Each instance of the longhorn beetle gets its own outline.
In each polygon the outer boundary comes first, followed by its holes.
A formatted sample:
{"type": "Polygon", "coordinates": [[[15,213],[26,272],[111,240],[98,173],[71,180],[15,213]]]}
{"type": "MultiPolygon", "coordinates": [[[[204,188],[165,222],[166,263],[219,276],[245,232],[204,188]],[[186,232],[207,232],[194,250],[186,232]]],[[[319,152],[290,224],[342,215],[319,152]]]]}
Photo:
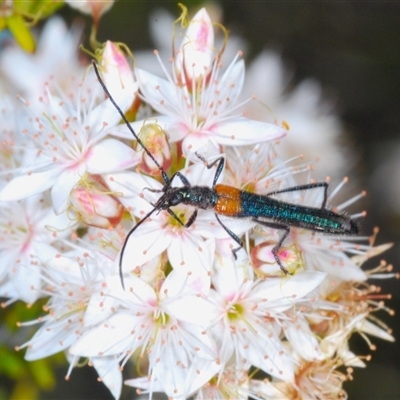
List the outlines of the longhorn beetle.
{"type": "Polygon", "coordinates": [[[197,217],[198,209],[210,209],[214,211],[216,219],[228,234],[239,246],[231,251],[236,259],[236,253],[243,245],[241,239],[220,221],[219,215],[237,218],[248,218],[257,223],[270,228],[283,231],[283,234],[272,250],[273,255],[280,268],[285,274],[290,273],[282,264],[278,255],[279,250],[290,231],[290,227],[299,227],[314,231],[333,234],[353,235],[359,232],[358,224],[349,217],[326,209],[328,182],[320,182],[290,187],[263,195],[245,191],[226,185],[216,183],[224,167],[225,159],[221,156],[210,164],[200,155],[196,153],[197,157],[204,162],[208,170],[217,164],[212,186],[192,186],[185,176],[179,172],[174,173],[170,178],[134,131],[124,114],[111,95],[101,78],[96,65],[93,60],[94,70],[103,89],[136,140],[158,168],[165,184],[161,190],[148,189],[162,194],[158,201],[154,204],[154,208],[141,219],[129,232],[122,247],[119,262],[119,272],[123,288],[122,260],[128,239],[137,228],[156,211],[165,210],[179,223],[186,228],[190,227],[197,217]],[[320,208],[301,206],[273,199],[269,196],[281,193],[312,189],[321,187],[324,191],[324,197],[320,208]],[[171,208],[180,204],[190,205],[197,208],[184,224],[171,208]],[[183,187],[171,187],[172,183],[175,177],[179,178],[183,184],[183,187]]]}

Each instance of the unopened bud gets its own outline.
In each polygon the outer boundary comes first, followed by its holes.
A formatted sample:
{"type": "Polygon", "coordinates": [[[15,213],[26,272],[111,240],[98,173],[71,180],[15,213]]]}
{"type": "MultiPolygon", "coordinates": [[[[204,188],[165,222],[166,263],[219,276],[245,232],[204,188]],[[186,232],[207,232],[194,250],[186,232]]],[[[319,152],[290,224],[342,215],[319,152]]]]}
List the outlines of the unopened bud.
{"type": "Polygon", "coordinates": [[[195,87],[208,77],[211,71],[212,63],[214,59],[214,31],[211,20],[206,10],[203,7],[193,18],[190,22],[185,34],[178,53],[176,59],[175,65],[177,70],[177,76],[181,78],[191,91],[193,82],[195,82],[195,87]]]}
{"type": "MultiPolygon", "coordinates": [[[[169,168],[172,162],[172,155],[171,150],[166,133],[157,123],[148,123],[143,125],[139,132],[139,137],[143,143],[161,167],[165,170],[169,168]]],[[[142,163],[139,165],[142,171],[150,175],[155,176],[159,175],[159,169],[146,152],[143,152],[142,163]]],[[[135,150],[141,150],[140,146],[136,143],[135,150]]]]}
{"type": "MultiPolygon", "coordinates": [[[[273,253],[273,249],[278,243],[270,241],[266,241],[255,246],[252,250],[250,255],[253,267],[257,275],[261,276],[273,274],[280,270],[280,266],[277,262],[273,253]]],[[[300,252],[294,244],[288,247],[284,246],[280,247],[277,253],[277,256],[281,265],[288,271],[292,273],[302,264],[300,252]]]]}
{"type": "Polygon", "coordinates": [[[121,49],[111,41],[107,41],[101,55],[100,64],[101,67],[100,72],[103,80],[107,88],[109,88],[115,101],[124,112],[127,111],[134,101],[138,87],[133,75],[133,73],[121,49]]]}
{"type": "Polygon", "coordinates": [[[66,3],[72,8],[78,9],[81,12],[85,14],[91,15],[95,23],[98,24],[101,16],[111,8],[114,3],[114,0],[101,0],[103,1],[95,0],[82,0],[78,1],[74,0],[66,0],[66,3]]]}
{"type": "Polygon", "coordinates": [[[124,212],[124,208],[115,195],[111,194],[107,188],[102,182],[101,177],[95,175],[90,177],[86,176],[72,189],[69,199],[69,209],[75,213],[79,221],[87,225],[106,229],[116,226],[121,220],[124,212]]]}

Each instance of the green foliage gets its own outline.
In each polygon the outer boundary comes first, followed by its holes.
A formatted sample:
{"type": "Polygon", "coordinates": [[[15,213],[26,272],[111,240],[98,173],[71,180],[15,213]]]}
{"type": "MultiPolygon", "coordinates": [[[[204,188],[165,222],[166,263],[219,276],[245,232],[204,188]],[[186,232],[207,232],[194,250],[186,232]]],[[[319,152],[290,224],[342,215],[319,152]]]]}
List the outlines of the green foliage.
{"type": "Polygon", "coordinates": [[[54,371],[55,367],[61,365],[65,365],[65,357],[63,353],[58,354],[44,359],[28,362],[24,358],[25,350],[17,351],[13,347],[22,344],[32,336],[37,329],[37,325],[30,327],[18,327],[18,322],[34,320],[43,315],[43,306],[48,299],[40,299],[34,305],[29,306],[21,302],[18,302],[4,309],[0,317],[1,334],[0,357],[0,382],[8,380],[15,383],[11,389],[4,386],[0,385],[0,400],[5,399],[19,399],[34,400],[39,398],[40,391],[48,391],[54,389],[56,382],[54,371]]]}
{"type": "Polygon", "coordinates": [[[50,1],[46,0],[27,0],[23,1],[15,1],[10,4],[3,3],[0,7],[0,30],[8,29],[20,46],[27,52],[34,52],[36,47],[35,40],[30,29],[30,27],[36,24],[40,19],[47,18],[58,10],[64,3],[64,1],[58,0],[54,0],[50,1]]]}

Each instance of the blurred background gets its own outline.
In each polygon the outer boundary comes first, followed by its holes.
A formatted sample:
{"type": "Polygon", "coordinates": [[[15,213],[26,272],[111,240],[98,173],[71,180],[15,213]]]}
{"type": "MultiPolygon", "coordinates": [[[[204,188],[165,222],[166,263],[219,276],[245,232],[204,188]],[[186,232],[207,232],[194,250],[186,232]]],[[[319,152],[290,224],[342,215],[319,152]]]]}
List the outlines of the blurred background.
{"type": "MultiPolygon", "coordinates": [[[[368,215],[362,222],[362,232],[368,236],[377,225],[380,229],[376,244],[394,242],[394,246],[382,256],[374,259],[366,266],[372,269],[382,257],[398,271],[400,264],[400,34],[400,3],[385,2],[299,2],[259,1],[221,1],[212,6],[224,25],[243,47],[246,64],[249,68],[260,53],[266,50],[273,51],[281,62],[285,72],[286,80],[282,97],[291,96],[305,82],[310,83],[319,94],[323,105],[329,107],[328,115],[337,115],[340,134],[335,139],[335,146],[332,151],[340,155],[329,162],[333,175],[337,170],[351,179],[346,191],[351,196],[365,189],[369,195],[356,204],[355,212],[361,209],[368,210],[368,215]]],[[[366,369],[356,369],[353,374],[354,381],[343,384],[351,399],[400,399],[400,348],[398,344],[371,338],[378,350],[371,351],[364,340],[355,334],[352,340],[352,351],[359,355],[373,355],[366,369]]],[[[175,1],[117,1],[111,10],[101,18],[98,41],[110,40],[124,42],[134,51],[149,51],[157,46],[150,33],[149,25],[159,22],[155,10],[164,9],[175,18],[181,13],[175,1]]],[[[90,368],[74,369],[70,382],[65,382],[66,366],[60,366],[57,370],[57,386],[40,394],[40,399],[112,399],[109,391],[96,381],[96,372],[90,368]]],[[[400,308],[399,280],[392,279],[374,282],[382,287],[382,293],[389,293],[393,298],[386,305],[395,310],[400,308]]],[[[320,131],[314,157],[330,159],[329,146],[323,148],[324,132],[320,131]]],[[[392,317],[383,313],[379,317],[393,328],[393,335],[399,339],[399,315],[392,317]]],[[[70,25],[77,17],[77,12],[65,6],[60,12],[70,25]]],[[[261,84],[271,78],[260,69],[252,81],[261,84]]],[[[0,399],[5,399],[12,382],[4,380],[0,394],[0,399]]],[[[192,14],[205,3],[185,1],[192,14]]],[[[123,399],[133,398],[135,391],[132,387],[123,392],[123,399]]],[[[89,36],[90,18],[78,17],[86,22],[85,39],[89,36]]],[[[284,118],[290,123],[290,114],[284,118]]]]}

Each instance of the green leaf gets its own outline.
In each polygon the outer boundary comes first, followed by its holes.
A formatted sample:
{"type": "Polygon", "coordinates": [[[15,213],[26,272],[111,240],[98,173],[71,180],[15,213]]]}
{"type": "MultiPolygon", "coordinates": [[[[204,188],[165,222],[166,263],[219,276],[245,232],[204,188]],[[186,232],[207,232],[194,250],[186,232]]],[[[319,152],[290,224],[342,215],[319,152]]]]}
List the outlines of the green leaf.
{"type": "Polygon", "coordinates": [[[36,20],[39,19],[47,18],[64,5],[64,1],[60,0],[27,0],[23,1],[14,1],[14,12],[17,14],[21,14],[25,16],[30,16],[31,18],[36,20]]]}
{"type": "Polygon", "coordinates": [[[0,347],[0,361],[1,359],[0,368],[0,373],[5,375],[12,379],[18,379],[18,377],[23,375],[26,369],[26,363],[18,353],[16,353],[14,349],[9,349],[4,347],[0,347]]]}
{"type": "Polygon", "coordinates": [[[47,359],[41,359],[29,363],[28,366],[37,384],[40,388],[45,390],[49,390],[54,388],[56,382],[54,374],[54,369],[51,360],[47,359]]]}
{"type": "Polygon", "coordinates": [[[13,392],[10,398],[10,400],[22,400],[20,399],[29,400],[35,400],[39,398],[39,392],[37,387],[29,380],[19,380],[14,388],[13,392]]]}
{"type": "Polygon", "coordinates": [[[5,18],[4,17],[0,17],[0,31],[7,28],[7,22],[5,18]]]}
{"type": "Polygon", "coordinates": [[[36,47],[34,38],[32,34],[26,25],[26,23],[20,15],[15,14],[6,18],[8,28],[20,46],[26,51],[32,53],[34,52],[36,47]]]}

